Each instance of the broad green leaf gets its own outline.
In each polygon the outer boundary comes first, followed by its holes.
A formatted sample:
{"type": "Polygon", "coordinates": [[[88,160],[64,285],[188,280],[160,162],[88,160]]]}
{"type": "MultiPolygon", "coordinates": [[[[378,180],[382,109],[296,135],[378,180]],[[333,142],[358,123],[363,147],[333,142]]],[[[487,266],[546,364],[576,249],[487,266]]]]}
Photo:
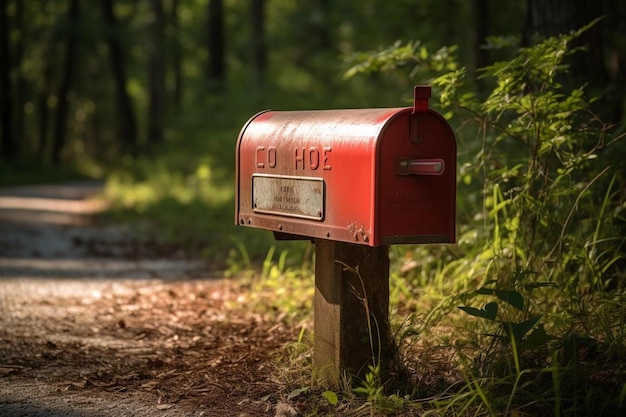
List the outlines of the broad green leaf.
{"type": "Polygon", "coordinates": [[[546,345],[549,342],[555,339],[555,338],[547,333],[543,325],[540,325],[530,333],[524,342],[525,345],[531,347],[538,347],[546,345]]]}
{"type": "Polygon", "coordinates": [[[493,295],[495,290],[493,289],[482,287],[475,291],[476,294],[481,295],[493,295]]]}
{"type": "Polygon", "coordinates": [[[485,318],[487,318],[491,320],[495,320],[498,310],[498,304],[495,302],[491,302],[487,304],[486,304],[484,308],[485,312],[489,315],[485,318]]]}
{"type": "Polygon", "coordinates": [[[338,394],[333,391],[327,390],[322,393],[322,397],[323,397],[327,400],[329,404],[335,406],[338,402],[338,394]]]}
{"type": "Polygon", "coordinates": [[[497,315],[498,307],[497,302],[491,302],[486,304],[484,308],[480,309],[472,307],[462,306],[458,308],[470,315],[478,317],[487,319],[493,321],[495,321],[497,315]]]}
{"type": "Polygon", "coordinates": [[[505,329],[509,335],[514,337],[517,342],[520,342],[523,338],[536,324],[540,320],[541,316],[534,316],[520,323],[512,323],[510,322],[504,323],[505,329]]]}
{"type": "Polygon", "coordinates": [[[495,295],[501,300],[509,304],[518,310],[523,311],[524,307],[524,300],[522,295],[518,292],[514,290],[495,290],[495,295]]]}

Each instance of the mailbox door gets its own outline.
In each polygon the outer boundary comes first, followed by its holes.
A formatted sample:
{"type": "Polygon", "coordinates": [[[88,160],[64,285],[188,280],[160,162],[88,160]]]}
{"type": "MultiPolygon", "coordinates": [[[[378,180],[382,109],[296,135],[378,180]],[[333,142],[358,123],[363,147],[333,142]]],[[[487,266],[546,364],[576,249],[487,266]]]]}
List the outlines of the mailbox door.
{"type": "Polygon", "coordinates": [[[456,144],[453,132],[443,117],[431,110],[406,113],[389,124],[382,136],[379,153],[380,163],[377,200],[379,226],[375,240],[381,244],[408,243],[451,243],[455,241],[456,173],[456,144]],[[402,172],[402,164],[412,164],[411,171],[402,172]],[[408,128],[413,123],[413,129],[408,128]]]}

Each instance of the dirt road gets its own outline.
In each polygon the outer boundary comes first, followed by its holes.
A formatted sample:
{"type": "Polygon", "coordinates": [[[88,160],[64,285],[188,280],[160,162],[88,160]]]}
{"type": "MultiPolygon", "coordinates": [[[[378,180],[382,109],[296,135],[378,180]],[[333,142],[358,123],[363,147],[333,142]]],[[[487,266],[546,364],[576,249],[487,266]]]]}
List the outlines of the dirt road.
{"type": "Polygon", "coordinates": [[[260,315],[237,307],[242,290],[237,283],[220,279],[220,274],[204,261],[188,258],[183,248],[162,248],[153,243],[137,241],[123,228],[99,225],[94,216],[103,206],[95,197],[102,185],[91,181],[54,185],[0,189],[0,416],[138,416],[224,416],[295,415],[297,410],[281,401],[280,384],[274,377],[274,360],[287,342],[295,340],[297,331],[279,323],[266,322],[260,315]]]}

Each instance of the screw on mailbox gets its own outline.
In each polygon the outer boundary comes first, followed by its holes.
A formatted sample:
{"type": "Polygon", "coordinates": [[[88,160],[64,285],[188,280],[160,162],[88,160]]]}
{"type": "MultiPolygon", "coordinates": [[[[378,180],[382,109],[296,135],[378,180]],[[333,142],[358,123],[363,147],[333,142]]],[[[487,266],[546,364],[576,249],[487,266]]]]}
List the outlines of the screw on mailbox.
{"type": "Polygon", "coordinates": [[[415,86],[413,107],[303,111],[263,111],[252,117],[241,130],[236,147],[236,224],[273,231],[277,239],[307,239],[315,242],[314,362],[318,375],[337,381],[344,371],[354,374],[365,373],[372,362],[385,368],[393,359],[395,348],[389,322],[389,244],[454,243],[456,234],[456,141],[453,132],[444,117],[429,108],[430,86],[415,86]],[[377,325],[376,336],[366,333],[372,318],[377,325]],[[381,353],[372,359],[372,351],[381,353]]]}

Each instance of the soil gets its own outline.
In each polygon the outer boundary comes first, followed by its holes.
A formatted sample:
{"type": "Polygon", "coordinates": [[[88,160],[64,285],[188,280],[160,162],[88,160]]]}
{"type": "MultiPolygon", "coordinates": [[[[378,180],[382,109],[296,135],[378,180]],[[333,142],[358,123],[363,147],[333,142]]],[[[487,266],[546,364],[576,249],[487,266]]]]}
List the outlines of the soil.
{"type": "Polygon", "coordinates": [[[280,382],[275,379],[275,362],[288,342],[296,341],[298,330],[237,306],[245,288],[235,280],[224,279],[219,271],[205,261],[190,257],[183,248],[166,247],[155,243],[137,240],[124,228],[99,224],[97,214],[104,206],[96,197],[102,186],[96,182],[76,182],[56,185],[20,187],[0,189],[0,416],[137,416],[295,416],[298,410],[280,401],[280,382]]]}

